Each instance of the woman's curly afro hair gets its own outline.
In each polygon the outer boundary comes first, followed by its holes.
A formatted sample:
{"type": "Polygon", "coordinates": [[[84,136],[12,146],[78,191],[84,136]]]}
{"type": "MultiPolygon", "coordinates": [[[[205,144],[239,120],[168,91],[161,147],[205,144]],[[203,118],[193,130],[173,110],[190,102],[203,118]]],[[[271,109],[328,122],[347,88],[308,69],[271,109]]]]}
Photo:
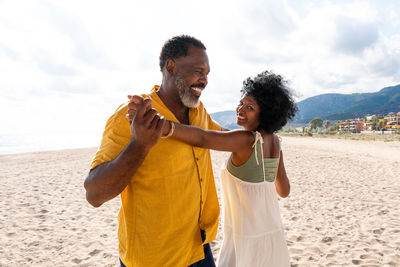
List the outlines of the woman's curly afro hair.
{"type": "Polygon", "coordinates": [[[241,90],[242,95],[248,95],[253,97],[256,101],[260,108],[259,121],[259,126],[257,130],[263,130],[271,134],[280,130],[290,120],[294,117],[297,111],[297,106],[287,86],[286,87],[287,81],[280,75],[275,74],[269,71],[264,71],[253,78],[249,77],[243,83],[243,87],[241,90]]]}

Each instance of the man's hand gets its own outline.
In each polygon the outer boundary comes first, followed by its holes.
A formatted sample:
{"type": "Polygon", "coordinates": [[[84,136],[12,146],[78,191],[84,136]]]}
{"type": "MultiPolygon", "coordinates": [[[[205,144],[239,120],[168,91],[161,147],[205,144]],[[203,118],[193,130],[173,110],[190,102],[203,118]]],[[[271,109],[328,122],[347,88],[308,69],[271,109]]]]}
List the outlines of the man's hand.
{"type": "Polygon", "coordinates": [[[149,150],[153,146],[159,141],[165,122],[165,118],[160,117],[155,109],[151,108],[152,99],[146,99],[141,98],[136,97],[138,98],[132,99],[128,105],[128,112],[127,117],[133,115],[133,109],[130,108],[129,105],[134,106],[135,110],[136,109],[133,117],[131,121],[131,127],[132,139],[149,150]],[[131,104],[135,102],[135,105],[131,104]]]}
{"type": "Polygon", "coordinates": [[[136,112],[138,105],[142,104],[144,100],[144,98],[138,95],[129,95],[127,96],[129,100],[127,113],[126,116],[127,118],[130,122],[131,123],[136,113],[136,112]]]}

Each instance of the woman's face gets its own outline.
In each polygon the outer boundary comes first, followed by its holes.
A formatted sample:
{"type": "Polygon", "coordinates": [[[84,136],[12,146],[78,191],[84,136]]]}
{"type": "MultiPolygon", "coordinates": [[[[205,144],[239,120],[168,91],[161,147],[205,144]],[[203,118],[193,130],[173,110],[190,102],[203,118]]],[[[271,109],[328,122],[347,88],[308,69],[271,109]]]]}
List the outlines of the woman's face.
{"type": "Polygon", "coordinates": [[[260,108],[253,96],[247,95],[243,95],[237,108],[236,107],[237,119],[237,124],[247,130],[254,131],[258,129],[259,123],[260,108]]]}

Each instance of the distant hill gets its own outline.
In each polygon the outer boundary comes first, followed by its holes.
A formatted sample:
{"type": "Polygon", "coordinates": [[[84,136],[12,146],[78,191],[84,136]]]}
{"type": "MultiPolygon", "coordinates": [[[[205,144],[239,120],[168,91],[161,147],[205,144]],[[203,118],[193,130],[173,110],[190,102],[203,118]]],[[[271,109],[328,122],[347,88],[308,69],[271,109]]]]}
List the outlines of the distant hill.
{"type": "Polygon", "coordinates": [[[237,129],[242,128],[236,124],[236,111],[232,110],[229,110],[227,111],[218,112],[210,114],[213,120],[214,120],[220,124],[223,127],[230,129],[237,129]]]}
{"type": "MultiPolygon", "coordinates": [[[[308,123],[313,117],[320,117],[324,120],[342,120],[354,118],[362,118],[367,115],[380,114],[384,115],[390,112],[400,112],[400,84],[398,85],[384,88],[377,92],[373,93],[338,94],[324,94],[311,97],[297,103],[299,111],[294,119],[290,124],[296,126],[308,123]]],[[[236,125],[236,111],[230,110],[210,114],[212,118],[222,126],[231,129],[241,128],[236,125]]]]}
{"type": "Polygon", "coordinates": [[[338,94],[324,94],[311,97],[297,103],[299,111],[294,119],[294,122],[308,123],[313,117],[321,117],[322,119],[339,120],[349,119],[359,117],[361,118],[369,114],[386,114],[390,112],[400,112],[400,85],[390,87],[386,87],[377,92],[373,93],[338,94]]]}

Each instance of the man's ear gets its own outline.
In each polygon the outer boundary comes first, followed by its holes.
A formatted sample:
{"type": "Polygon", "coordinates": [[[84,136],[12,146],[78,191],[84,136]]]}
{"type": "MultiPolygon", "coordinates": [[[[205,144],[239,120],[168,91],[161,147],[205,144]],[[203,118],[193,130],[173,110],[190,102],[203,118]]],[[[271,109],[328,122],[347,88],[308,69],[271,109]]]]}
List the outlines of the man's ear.
{"type": "Polygon", "coordinates": [[[170,75],[174,75],[176,72],[176,64],[174,60],[172,59],[168,59],[166,63],[165,67],[167,71],[170,75]]]}

